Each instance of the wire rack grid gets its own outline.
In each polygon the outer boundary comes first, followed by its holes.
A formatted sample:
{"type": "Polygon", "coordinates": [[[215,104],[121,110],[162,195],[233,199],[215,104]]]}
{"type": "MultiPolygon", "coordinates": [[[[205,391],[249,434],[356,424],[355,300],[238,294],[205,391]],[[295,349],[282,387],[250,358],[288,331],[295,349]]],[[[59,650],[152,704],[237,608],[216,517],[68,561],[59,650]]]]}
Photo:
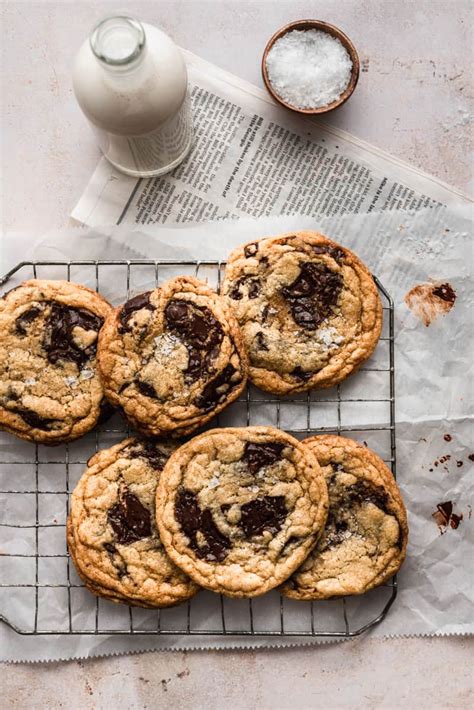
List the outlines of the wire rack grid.
{"type": "MultiPolygon", "coordinates": [[[[58,634],[198,636],[355,637],[381,622],[385,618],[397,595],[397,578],[364,595],[317,602],[299,602],[286,599],[276,590],[256,599],[238,600],[203,591],[187,603],[171,609],[148,610],[114,604],[89,593],[75,573],[65,542],[65,524],[69,509],[69,497],[91,454],[124,438],[130,431],[116,414],[111,420],[77,442],[51,448],[22,442],[7,434],[0,434],[0,619],[18,633],[26,635],[54,635],[58,634]]],[[[272,397],[249,385],[243,396],[212,422],[210,426],[268,424],[280,427],[299,438],[320,433],[334,433],[347,435],[375,448],[396,476],[394,360],[394,315],[392,298],[374,276],[383,303],[384,326],[376,354],[351,378],[331,390],[315,391],[291,397],[272,397]]],[[[0,280],[10,288],[28,278],[66,278],[92,287],[113,302],[118,303],[177,274],[188,273],[207,280],[214,288],[219,288],[225,261],[134,260],[21,262],[0,280]]]]}

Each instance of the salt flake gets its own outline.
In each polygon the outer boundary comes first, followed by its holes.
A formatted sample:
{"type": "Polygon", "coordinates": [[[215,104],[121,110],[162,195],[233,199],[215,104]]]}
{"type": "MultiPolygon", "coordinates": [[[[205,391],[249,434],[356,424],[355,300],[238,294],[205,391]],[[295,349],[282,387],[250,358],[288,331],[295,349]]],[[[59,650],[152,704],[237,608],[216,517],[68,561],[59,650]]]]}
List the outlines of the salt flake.
{"type": "Polygon", "coordinates": [[[287,103],[298,108],[316,108],[325,106],[337,100],[346,89],[350,81],[352,69],[352,60],[340,40],[321,30],[310,29],[308,30],[294,30],[285,34],[274,43],[267,55],[266,64],[269,80],[277,94],[287,103]]]}

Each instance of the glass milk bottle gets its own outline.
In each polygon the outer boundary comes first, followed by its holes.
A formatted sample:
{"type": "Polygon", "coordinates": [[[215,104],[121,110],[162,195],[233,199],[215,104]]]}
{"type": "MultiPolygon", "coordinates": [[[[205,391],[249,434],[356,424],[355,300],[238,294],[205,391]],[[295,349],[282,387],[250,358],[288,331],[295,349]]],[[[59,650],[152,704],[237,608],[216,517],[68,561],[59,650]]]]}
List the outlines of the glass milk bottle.
{"type": "Polygon", "coordinates": [[[108,18],[99,23],[79,50],[75,60],[73,72],[73,86],[78,103],[92,126],[104,155],[116,169],[133,176],[146,177],[162,175],[180,164],[191,148],[193,136],[191,109],[187,88],[187,70],[179,49],[165,33],[151,25],[139,22],[131,17],[119,16],[108,18]]]}

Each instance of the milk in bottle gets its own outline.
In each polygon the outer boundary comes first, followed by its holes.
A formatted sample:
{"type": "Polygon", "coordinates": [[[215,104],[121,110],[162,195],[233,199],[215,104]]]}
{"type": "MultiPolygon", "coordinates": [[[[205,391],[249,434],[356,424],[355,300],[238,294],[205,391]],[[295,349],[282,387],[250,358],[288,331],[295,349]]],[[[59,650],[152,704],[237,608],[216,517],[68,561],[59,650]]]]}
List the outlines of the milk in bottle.
{"type": "Polygon", "coordinates": [[[98,24],[79,50],[74,63],[73,76],[74,91],[79,104],[96,134],[102,152],[112,165],[128,175],[147,177],[164,174],[177,166],[186,156],[191,148],[193,135],[191,110],[187,87],[187,73],[185,64],[179,49],[165,33],[153,26],[125,16],[109,17],[98,24]]]}

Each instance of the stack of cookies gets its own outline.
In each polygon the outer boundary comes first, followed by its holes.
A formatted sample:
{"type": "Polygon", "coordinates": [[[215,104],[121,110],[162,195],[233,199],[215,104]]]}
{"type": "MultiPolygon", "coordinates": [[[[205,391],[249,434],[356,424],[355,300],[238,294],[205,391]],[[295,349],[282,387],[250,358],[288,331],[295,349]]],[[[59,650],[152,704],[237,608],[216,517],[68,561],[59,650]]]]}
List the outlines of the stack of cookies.
{"type": "Polygon", "coordinates": [[[147,607],[164,607],[189,599],[202,587],[230,596],[254,597],[280,585],[284,595],[296,599],[321,599],[364,592],[391,577],[404,561],[407,539],[406,512],[393,476],[379,457],[356,442],[336,436],[317,436],[301,442],[273,427],[214,429],[181,443],[176,439],[191,435],[241,395],[248,380],[269,393],[283,395],[336,385],[353,372],[372,354],[381,332],[382,306],[369,270],[352,252],[314,232],[299,232],[247,244],[230,254],[220,296],[198,279],[180,276],[113,309],[101,296],[83,286],[59,281],[27,281],[0,299],[0,426],[23,439],[51,444],[73,440],[91,430],[113,405],[140,435],[94,455],[72,496],[67,532],[70,555],[87,588],[106,599],[147,607]]]}

